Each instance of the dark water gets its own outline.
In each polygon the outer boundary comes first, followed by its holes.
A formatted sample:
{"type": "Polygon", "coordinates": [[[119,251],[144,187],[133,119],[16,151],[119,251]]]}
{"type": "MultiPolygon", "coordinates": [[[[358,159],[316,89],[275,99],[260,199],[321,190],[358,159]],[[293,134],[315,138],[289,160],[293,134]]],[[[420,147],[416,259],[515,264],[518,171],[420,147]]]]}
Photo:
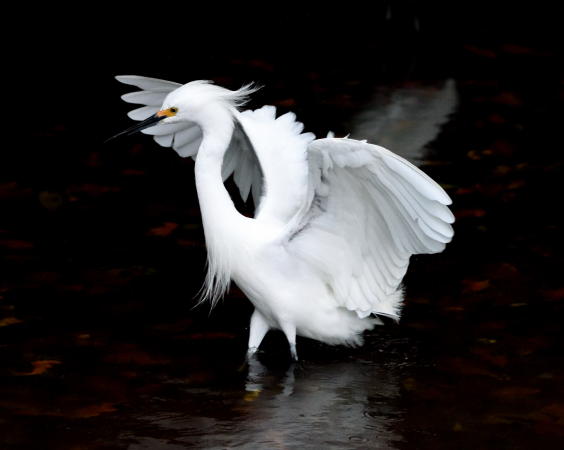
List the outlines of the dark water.
{"type": "MultiPolygon", "coordinates": [[[[23,81],[32,81],[37,60],[43,71],[43,83],[32,84],[39,118],[26,123],[25,141],[2,152],[0,246],[0,449],[70,449],[297,448],[497,449],[560,448],[564,439],[563,300],[561,218],[562,154],[560,148],[561,73],[558,68],[558,51],[550,34],[550,11],[534,14],[464,8],[446,22],[431,11],[416,10],[403,3],[388,22],[378,18],[374,39],[364,26],[370,20],[361,14],[307,11],[298,20],[289,11],[260,22],[245,21],[236,40],[200,40],[191,63],[179,64],[175,53],[186,46],[144,39],[142,46],[120,36],[130,36],[137,24],[120,28],[118,19],[98,29],[41,26],[33,53],[20,54],[23,81]],[[426,86],[450,77],[457,81],[459,109],[429,148],[423,169],[440,182],[454,199],[455,239],[441,255],[414,257],[406,281],[407,296],[403,319],[372,331],[361,349],[333,348],[302,339],[298,343],[302,361],[291,366],[284,337],[274,332],[266,338],[259,361],[243,365],[250,305],[235,288],[211,315],[205,308],[191,309],[204,274],[205,250],[193,183],[193,165],[141,136],[104,146],[99,143],[127,124],[112,75],[121,71],[178,79],[211,78],[231,88],[254,78],[266,86],[251,106],[268,103],[297,112],[309,131],[347,133],[376,90],[408,85],[426,86]],[[311,37],[340,18],[346,23],[344,36],[311,37]],[[83,54],[67,48],[67,33],[81,39],[83,54]],[[276,39],[251,39],[271,26],[276,39]],[[399,39],[385,41],[386,32],[399,39]],[[534,24],[528,31],[518,24],[534,24]]],[[[203,21],[193,31],[203,33],[219,26],[203,21]]],[[[370,14],[386,15],[387,3],[370,14]]]]}

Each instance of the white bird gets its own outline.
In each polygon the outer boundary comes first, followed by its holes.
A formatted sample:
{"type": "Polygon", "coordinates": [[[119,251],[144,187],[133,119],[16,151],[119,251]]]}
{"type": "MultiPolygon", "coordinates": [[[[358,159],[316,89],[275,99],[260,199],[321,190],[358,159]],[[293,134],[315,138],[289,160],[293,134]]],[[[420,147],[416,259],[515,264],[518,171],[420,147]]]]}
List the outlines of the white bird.
{"type": "Polygon", "coordinates": [[[361,345],[364,331],[382,323],[377,316],[399,318],[403,297],[401,282],[412,254],[441,252],[452,238],[454,217],[447,206],[452,201],[439,185],[411,163],[383,147],[352,139],[330,137],[317,140],[312,133],[302,133],[303,127],[292,112],[276,117],[275,106],[265,106],[256,110],[239,110],[254,90],[249,84],[234,92],[206,81],[193,81],[184,85],[158,79],[136,76],[117,76],[118,81],[142,89],[122,96],[125,102],[144,105],[128,114],[130,118],[141,122],[118,135],[129,134],[139,130],[152,135],[159,145],[173,148],[180,156],[195,158],[195,179],[208,252],[207,273],[201,297],[215,305],[234,281],[254,305],[248,344],[248,356],[255,354],[268,330],[280,329],[289,342],[292,358],[297,361],[296,334],[329,344],[361,345]],[[245,202],[251,190],[256,207],[253,219],[238,213],[223,183],[231,174],[245,202]]]}

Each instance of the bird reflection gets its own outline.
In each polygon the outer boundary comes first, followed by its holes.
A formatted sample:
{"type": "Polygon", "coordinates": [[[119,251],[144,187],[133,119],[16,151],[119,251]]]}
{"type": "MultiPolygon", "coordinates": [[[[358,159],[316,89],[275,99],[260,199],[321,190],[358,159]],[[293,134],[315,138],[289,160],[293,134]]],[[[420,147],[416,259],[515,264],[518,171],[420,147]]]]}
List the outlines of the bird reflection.
{"type": "Polygon", "coordinates": [[[310,443],[330,442],[340,447],[350,447],[354,442],[358,445],[369,442],[372,449],[380,445],[387,447],[400,438],[393,432],[393,425],[401,416],[397,401],[399,395],[398,370],[386,363],[362,363],[355,361],[328,363],[311,363],[291,364],[283,375],[274,376],[257,359],[250,361],[246,388],[259,389],[258,394],[247,402],[248,417],[240,425],[239,435],[250,442],[261,439],[273,446],[277,445],[300,448],[312,448],[310,443]]]}
{"type": "Polygon", "coordinates": [[[175,450],[184,446],[215,449],[236,447],[251,448],[317,448],[324,444],[337,448],[391,448],[402,438],[394,426],[403,418],[399,402],[402,363],[390,357],[380,362],[371,357],[365,361],[354,360],[293,363],[281,371],[270,369],[255,358],[249,360],[247,377],[238,388],[230,384],[223,387],[213,383],[206,387],[182,388],[165,398],[159,397],[158,411],[140,417],[139,435],[128,434],[121,437],[131,443],[130,450],[153,449],[175,450]],[[167,440],[162,439],[163,432],[167,440]]]}
{"type": "MultiPolygon", "coordinates": [[[[248,373],[245,388],[246,392],[260,392],[264,389],[263,380],[270,375],[267,368],[261,363],[257,357],[253,355],[253,356],[249,358],[247,362],[248,366],[248,373]]],[[[291,395],[294,391],[296,363],[292,361],[285,373],[281,378],[279,384],[282,388],[280,395],[285,396],[291,395]]]]}
{"type": "Polygon", "coordinates": [[[287,396],[291,395],[294,391],[295,376],[294,372],[296,363],[292,363],[281,382],[283,389],[281,395],[283,396],[287,396]]]}
{"type": "Polygon", "coordinates": [[[263,385],[262,381],[265,376],[268,372],[266,368],[258,359],[254,354],[253,356],[249,357],[247,361],[248,369],[247,382],[246,380],[245,390],[248,392],[258,392],[262,391],[263,385]]]}

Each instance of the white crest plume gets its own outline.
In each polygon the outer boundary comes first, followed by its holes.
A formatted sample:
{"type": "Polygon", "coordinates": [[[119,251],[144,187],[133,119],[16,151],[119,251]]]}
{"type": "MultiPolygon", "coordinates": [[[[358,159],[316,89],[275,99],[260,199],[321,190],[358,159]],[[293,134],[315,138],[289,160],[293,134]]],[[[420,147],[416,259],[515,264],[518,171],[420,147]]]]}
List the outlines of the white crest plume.
{"type": "Polygon", "coordinates": [[[195,80],[180,87],[171,93],[169,98],[174,102],[175,98],[187,96],[191,102],[205,101],[209,102],[214,101],[224,103],[226,107],[238,109],[247,103],[250,95],[262,88],[254,83],[249,83],[236,90],[232,90],[216,85],[212,80],[195,80]]]}

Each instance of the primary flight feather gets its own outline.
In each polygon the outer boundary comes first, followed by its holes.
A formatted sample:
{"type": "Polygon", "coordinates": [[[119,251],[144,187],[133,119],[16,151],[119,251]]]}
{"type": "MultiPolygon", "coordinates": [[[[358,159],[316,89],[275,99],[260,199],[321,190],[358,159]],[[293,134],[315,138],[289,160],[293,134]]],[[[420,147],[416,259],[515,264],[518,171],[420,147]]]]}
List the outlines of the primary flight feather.
{"type": "Polygon", "coordinates": [[[281,329],[287,337],[293,359],[297,359],[296,334],[331,344],[359,345],[362,341],[362,333],[380,322],[378,315],[399,318],[403,295],[401,284],[412,254],[441,252],[452,238],[454,218],[448,207],[452,201],[440,186],[411,163],[383,147],[348,138],[315,139],[312,133],[302,133],[303,127],[292,112],[277,117],[273,105],[242,112],[240,108],[254,90],[250,85],[233,92],[206,81],[195,81],[182,85],[168,81],[138,76],[117,76],[118,81],[141,89],[121,97],[124,101],[142,106],[129,113],[129,117],[141,122],[120,134],[129,134],[140,130],[153,136],[158,145],[173,148],[180,156],[195,158],[195,176],[208,254],[207,274],[201,298],[215,303],[225,294],[232,279],[256,307],[251,318],[248,355],[254,355],[269,329],[281,329]],[[253,218],[245,217],[237,211],[223,183],[231,174],[244,201],[251,193],[257,209],[253,218]]]}

